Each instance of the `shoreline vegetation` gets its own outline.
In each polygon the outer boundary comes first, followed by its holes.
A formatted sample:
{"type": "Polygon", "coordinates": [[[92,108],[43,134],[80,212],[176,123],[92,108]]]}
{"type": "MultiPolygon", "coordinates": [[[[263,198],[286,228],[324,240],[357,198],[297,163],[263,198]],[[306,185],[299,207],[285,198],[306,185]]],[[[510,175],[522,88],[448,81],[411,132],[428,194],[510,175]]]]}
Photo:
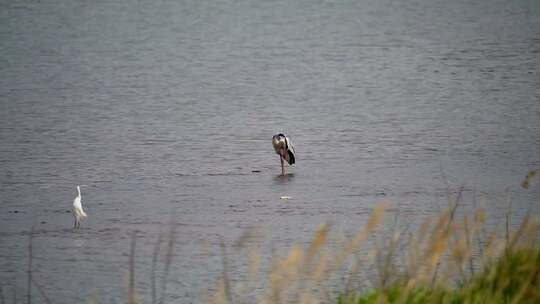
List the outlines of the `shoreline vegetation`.
{"type": "MultiPolygon", "coordinates": [[[[328,241],[330,225],[321,226],[307,247],[295,247],[283,258],[275,257],[265,288],[251,295],[249,289],[231,289],[226,267],[215,294],[207,301],[214,304],[237,303],[326,303],[349,304],[396,303],[540,303],[540,245],[540,217],[527,215],[516,231],[506,231],[505,236],[498,236],[495,232],[485,233],[482,228],[485,221],[484,211],[478,208],[472,216],[466,215],[460,220],[455,218],[458,201],[453,206],[430,218],[426,219],[415,233],[408,235],[395,230],[390,238],[370,249],[362,250],[362,247],[376,230],[388,205],[383,203],[376,207],[364,228],[353,237],[329,248],[324,248],[328,241]],[[355,278],[361,278],[361,271],[374,266],[376,272],[368,274],[376,277],[374,287],[367,289],[353,287],[355,278]],[[339,290],[325,289],[326,282],[342,277],[339,290]]],[[[255,279],[257,257],[250,261],[248,281],[255,279]]]]}
{"type": "MultiPolygon", "coordinates": [[[[485,231],[486,212],[474,202],[474,212],[467,212],[458,218],[456,210],[462,205],[462,187],[452,199],[449,193],[447,209],[425,219],[414,232],[397,228],[397,215],[389,235],[367,246],[380,226],[389,204],[384,202],[376,205],[367,222],[355,235],[334,240],[330,237],[331,226],[327,224],[321,225],[307,245],[293,247],[283,256],[272,253],[269,269],[261,267],[262,255],[248,241],[249,230],[235,243],[237,256],[242,249],[246,254],[246,271],[241,281],[232,279],[231,263],[227,260],[226,245],[221,241],[222,273],[216,280],[217,284],[203,302],[215,304],[274,303],[297,303],[301,304],[322,303],[353,304],[392,303],[540,303],[540,216],[527,212],[517,229],[512,230],[509,224],[510,204],[505,216],[504,232],[485,231]],[[368,288],[357,283],[367,277],[371,283],[368,288]],[[264,284],[257,284],[262,276],[264,284]]],[[[169,270],[173,262],[176,231],[173,211],[169,233],[160,235],[153,250],[151,274],[135,277],[136,250],[137,232],[132,234],[126,284],[126,302],[130,304],[141,303],[135,285],[136,280],[149,279],[151,288],[150,304],[168,303],[166,293],[169,270]],[[157,275],[159,261],[163,263],[161,275],[157,275]],[[163,257],[160,252],[162,246],[165,250],[163,257]],[[155,282],[159,276],[161,283],[155,282]]],[[[47,296],[41,284],[32,277],[32,244],[34,231],[32,227],[28,243],[27,288],[24,303],[53,303],[47,296]]],[[[19,303],[14,288],[12,302],[8,298],[4,286],[0,286],[0,303],[19,303]]],[[[520,185],[525,189],[529,187],[540,168],[528,173],[520,185]]],[[[91,299],[89,303],[100,303],[91,299]]]]}
{"type": "MultiPolygon", "coordinates": [[[[262,289],[250,290],[248,282],[255,281],[260,267],[260,256],[252,251],[249,255],[247,281],[238,288],[232,288],[226,263],[216,291],[207,301],[212,304],[247,303],[298,303],[302,304],[327,303],[350,304],[393,303],[540,303],[540,216],[527,212],[517,229],[512,230],[510,223],[511,201],[505,214],[504,232],[485,231],[486,212],[473,201],[474,211],[458,217],[456,212],[462,204],[463,186],[452,199],[448,190],[448,204],[445,210],[425,219],[415,232],[398,228],[396,215],[389,235],[368,245],[379,228],[389,204],[381,203],[376,206],[364,227],[354,236],[335,241],[330,239],[330,224],[322,225],[315,233],[310,243],[305,246],[295,246],[283,257],[272,256],[272,268],[265,273],[266,283],[262,289]],[[368,277],[372,287],[366,288],[357,283],[368,277]],[[339,287],[327,283],[332,280],[340,282],[339,287]]],[[[528,189],[540,168],[529,172],[521,183],[522,188],[528,189]]]]}

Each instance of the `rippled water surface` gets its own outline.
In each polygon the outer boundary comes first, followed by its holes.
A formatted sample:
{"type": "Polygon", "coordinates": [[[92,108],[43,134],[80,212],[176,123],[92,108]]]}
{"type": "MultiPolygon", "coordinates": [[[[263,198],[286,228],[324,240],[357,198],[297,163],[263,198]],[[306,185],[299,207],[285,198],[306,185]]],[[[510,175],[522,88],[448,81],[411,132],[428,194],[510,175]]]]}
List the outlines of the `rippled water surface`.
{"type": "Polygon", "coordinates": [[[540,212],[538,182],[527,191],[518,187],[527,171],[540,166],[540,3],[536,1],[460,0],[350,1],[127,1],[4,1],[0,9],[0,279],[7,297],[15,285],[20,301],[25,296],[29,230],[34,226],[34,277],[54,303],[72,303],[96,299],[106,303],[124,301],[131,232],[138,231],[136,258],[137,288],[143,299],[148,300],[152,251],[160,232],[166,232],[172,219],[178,225],[174,258],[169,277],[168,297],[182,303],[196,302],[222,271],[220,241],[233,256],[232,242],[253,226],[262,232],[257,241],[281,248],[306,240],[321,223],[329,221],[347,232],[360,228],[378,200],[393,202],[391,213],[399,212],[410,222],[434,212],[446,202],[447,182],[453,190],[464,184],[464,203],[478,193],[487,194],[493,229],[506,209],[505,196],[509,192],[516,221],[529,208],[540,212]],[[271,137],[282,130],[296,143],[297,163],[280,179],[279,157],[272,150],[271,137]],[[69,211],[78,183],[82,186],[82,201],[90,217],[74,232],[69,211]]]}

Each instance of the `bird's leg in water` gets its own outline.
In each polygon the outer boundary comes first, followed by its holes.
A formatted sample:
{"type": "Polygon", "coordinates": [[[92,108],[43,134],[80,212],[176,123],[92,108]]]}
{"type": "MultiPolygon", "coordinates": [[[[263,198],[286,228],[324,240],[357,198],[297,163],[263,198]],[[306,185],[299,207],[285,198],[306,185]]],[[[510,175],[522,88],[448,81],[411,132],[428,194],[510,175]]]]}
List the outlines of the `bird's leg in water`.
{"type": "Polygon", "coordinates": [[[282,174],[280,175],[284,176],[285,175],[284,166],[284,162],[283,157],[284,156],[280,155],[280,159],[281,163],[282,174]]]}

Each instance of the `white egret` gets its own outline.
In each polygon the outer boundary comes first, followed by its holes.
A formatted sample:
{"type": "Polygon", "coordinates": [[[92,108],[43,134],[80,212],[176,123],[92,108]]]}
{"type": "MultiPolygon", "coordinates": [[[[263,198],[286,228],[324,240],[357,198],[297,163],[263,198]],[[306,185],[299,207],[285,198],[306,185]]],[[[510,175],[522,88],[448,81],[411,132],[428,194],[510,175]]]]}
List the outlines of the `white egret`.
{"type": "Polygon", "coordinates": [[[74,229],[80,227],[80,220],[83,218],[87,217],[87,215],[84,211],[82,207],[81,200],[81,195],[80,186],[78,185],[77,187],[78,195],[73,201],[73,207],[72,212],[75,219],[74,225],[74,229]]]}
{"type": "Polygon", "coordinates": [[[272,140],[272,144],[276,153],[281,156],[280,157],[282,171],[282,175],[285,175],[284,163],[284,159],[292,166],[295,162],[295,151],[292,143],[288,137],[281,133],[273,136],[272,140]]]}

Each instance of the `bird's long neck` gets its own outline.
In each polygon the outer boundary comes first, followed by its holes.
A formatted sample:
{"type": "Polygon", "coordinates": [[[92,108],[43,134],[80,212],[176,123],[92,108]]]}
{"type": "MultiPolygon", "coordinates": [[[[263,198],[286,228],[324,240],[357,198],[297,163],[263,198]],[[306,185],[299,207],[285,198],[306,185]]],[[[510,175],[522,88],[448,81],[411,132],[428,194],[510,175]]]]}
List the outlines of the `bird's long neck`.
{"type": "Polygon", "coordinates": [[[79,186],[77,188],[79,198],[81,196],[80,187],[79,186]]]}

